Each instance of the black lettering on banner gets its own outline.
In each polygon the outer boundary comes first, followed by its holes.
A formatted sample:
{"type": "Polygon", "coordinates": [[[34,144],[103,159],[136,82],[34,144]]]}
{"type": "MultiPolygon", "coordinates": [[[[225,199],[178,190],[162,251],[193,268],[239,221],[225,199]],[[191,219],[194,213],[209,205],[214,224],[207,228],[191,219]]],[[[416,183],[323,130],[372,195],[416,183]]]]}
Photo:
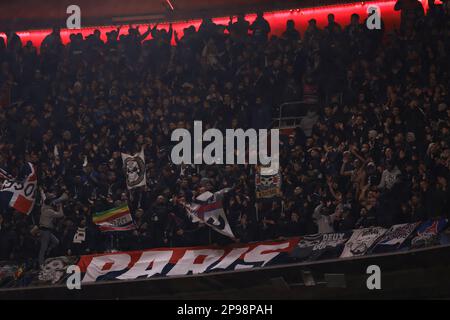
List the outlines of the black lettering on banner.
{"type": "Polygon", "coordinates": [[[32,196],[33,195],[34,197],[35,185],[33,184],[28,184],[24,191],[25,196],[28,197],[32,196]]]}
{"type": "Polygon", "coordinates": [[[14,182],[10,181],[6,180],[3,185],[2,188],[2,189],[6,189],[12,187],[13,183],[14,182]]]}
{"type": "Polygon", "coordinates": [[[0,190],[11,189],[9,188],[14,188],[15,191],[19,191],[24,190],[24,194],[26,197],[30,197],[34,198],[35,194],[35,184],[31,183],[24,185],[23,183],[6,180],[0,187],[0,190]]]}
{"type": "Polygon", "coordinates": [[[23,188],[24,190],[24,187],[23,183],[15,183],[14,185],[14,189],[18,191],[22,190],[23,188]]]}

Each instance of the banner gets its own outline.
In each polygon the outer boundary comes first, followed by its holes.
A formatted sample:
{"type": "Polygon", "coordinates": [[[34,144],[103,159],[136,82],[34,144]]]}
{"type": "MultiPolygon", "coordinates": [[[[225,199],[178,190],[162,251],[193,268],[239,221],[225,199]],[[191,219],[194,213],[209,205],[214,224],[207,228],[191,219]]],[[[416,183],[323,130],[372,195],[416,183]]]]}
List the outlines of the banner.
{"type": "Polygon", "coordinates": [[[146,173],[144,153],[143,148],[138,154],[132,155],[121,153],[121,155],[125,172],[127,188],[132,189],[139,187],[146,186],[146,173]]]}
{"type": "Polygon", "coordinates": [[[57,257],[47,258],[41,269],[36,269],[32,268],[32,264],[28,262],[24,263],[4,262],[0,262],[0,288],[17,288],[22,287],[45,286],[64,284],[69,275],[66,271],[70,265],[76,265],[79,259],[79,256],[61,256],[57,257]]]}
{"type": "Polygon", "coordinates": [[[372,253],[382,253],[387,252],[394,251],[400,248],[405,241],[405,240],[409,238],[420,223],[421,222],[415,223],[398,224],[391,227],[380,239],[376,244],[372,250],[372,253]]]}
{"type": "Polygon", "coordinates": [[[80,258],[78,265],[83,274],[82,283],[95,282],[105,280],[125,280],[163,276],[177,276],[207,273],[218,271],[229,271],[256,268],[281,263],[287,259],[289,253],[298,242],[299,238],[293,238],[282,241],[272,241],[219,247],[213,246],[178,248],[164,248],[139,251],[113,253],[84,256],[80,258]]]}
{"type": "Polygon", "coordinates": [[[281,174],[279,171],[270,175],[261,175],[260,167],[258,168],[255,176],[256,199],[271,198],[281,195],[281,174]]]}
{"type": "Polygon", "coordinates": [[[342,253],[340,257],[345,257],[360,256],[366,254],[367,252],[378,239],[385,233],[387,229],[380,227],[369,227],[371,228],[358,229],[354,230],[352,235],[350,239],[346,243],[342,253]]]}
{"type": "Polygon", "coordinates": [[[14,263],[10,262],[12,263],[4,262],[5,263],[0,262],[0,288],[9,288],[14,287],[17,281],[21,276],[23,272],[23,268],[21,265],[14,263]]]}
{"type": "Polygon", "coordinates": [[[344,232],[342,233],[336,233],[318,234],[303,236],[298,243],[290,255],[293,259],[301,261],[313,261],[321,259],[329,259],[338,258],[341,254],[346,242],[350,237],[352,233],[350,232],[344,232]]]}
{"type": "Polygon", "coordinates": [[[415,237],[411,241],[411,248],[419,248],[428,246],[439,245],[440,243],[440,239],[439,235],[444,229],[448,223],[448,219],[444,218],[435,220],[431,219],[424,222],[417,228],[415,237]]]}
{"type": "Polygon", "coordinates": [[[32,210],[34,206],[35,202],[35,198],[37,186],[37,176],[35,168],[32,163],[27,163],[29,171],[28,175],[23,182],[8,179],[4,181],[0,189],[0,192],[4,201],[12,208],[20,212],[28,215],[32,210]]]}
{"type": "Polygon", "coordinates": [[[66,271],[69,266],[78,263],[78,257],[72,257],[60,256],[62,257],[47,258],[44,263],[44,266],[38,271],[36,276],[33,279],[30,284],[32,286],[46,285],[53,284],[51,285],[59,284],[63,284],[69,275],[66,271]]]}
{"type": "MultiPolygon", "coordinates": [[[[392,242],[396,248],[414,224],[405,224],[390,228],[390,232],[383,228],[366,228],[343,233],[318,234],[275,241],[266,241],[243,244],[235,244],[221,247],[217,246],[208,246],[173,248],[161,248],[124,252],[107,253],[78,256],[47,258],[42,270],[32,270],[32,264],[9,262],[0,262],[0,288],[9,288],[48,285],[63,285],[69,275],[66,271],[69,265],[77,264],[82,272],[82,282],[96,282],[106,280],[116,280],[143,279],[153,277],[167,277],[209,273],[219,271],[232,271],[244,269],[251,269],[299,262],[321,261],[328,259],[366,255],[372,253],[369,249],[377,246],[377,239],[383,244],[392,242]]],[[[435,221],[431,220],[422,224],[419,232],[422,235],[442,232],[445,219],[435,221]]],[[[406,248],[407,240],[402,244],[406,248]]]]}
{"type": "Polygon", "coordinates": [[[93,216],[93,222],[99,227],[100,231],[104,232],[111,231],[125,231],[134,230],[136,227],[132,219],[128,205],[124,203],[124,205],[101,212],[95,213],[93,216]]]}

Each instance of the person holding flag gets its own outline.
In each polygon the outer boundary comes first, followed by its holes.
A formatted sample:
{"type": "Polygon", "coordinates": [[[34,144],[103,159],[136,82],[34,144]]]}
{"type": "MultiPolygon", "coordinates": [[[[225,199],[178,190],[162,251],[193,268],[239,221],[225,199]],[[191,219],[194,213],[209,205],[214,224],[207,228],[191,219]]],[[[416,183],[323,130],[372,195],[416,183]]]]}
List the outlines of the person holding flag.
{"type": "Polygon", "coordinates": [[[63,204],[58,202],[56,211],[55,208],[52,204],[53,203],[52,199],[48,197],[44,201],[44,203],[41,209],[41,214],[39,224],[41,244],[39,254],[38,261],[40,266],[44,266],[45,257],[50,251],[59,245],[59,241],[57,237],[53,233],[55,229],[55,221],[60,218],[64,217],[63,208],[63,204]]]}
{"type": "Polygon", "coordinates": [[[193,203],[184,205],[188,215],[192,218],[192,222],[200,222],[205,224],[214,230],[232,239],[236,239],[232,231],[223,208],[223,199],[225,194],[231,190],[230,188],[225,188],[214,193],[201,189],[202,193],[196,197],[193,203]]]}

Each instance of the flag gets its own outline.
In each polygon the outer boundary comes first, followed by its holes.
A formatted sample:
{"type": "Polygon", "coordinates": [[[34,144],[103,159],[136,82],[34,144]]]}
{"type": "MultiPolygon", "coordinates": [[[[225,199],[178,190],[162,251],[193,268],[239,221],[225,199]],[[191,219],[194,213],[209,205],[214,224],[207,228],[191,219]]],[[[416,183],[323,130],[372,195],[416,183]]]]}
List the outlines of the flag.
{"type": "Polygon", "coordinates": [[[307,235],[301,237],[295,248],[291,251],[290,256],[298,261],[314,261],[322,259],[334,259],[340,256],[346,243],[352,234],[351,232],[342,232],[340,233],[331,233],[307,235]]]}
{"type": "Polygon", "coordinates": [[[127,204],[104,211],[100,212],[94,214],[93,219],[94,224],[96,224],[102,232],[113,231],[126,231],[133,230],[136,228],[131,216],[129,208],[127,204]]]}
{"type": "MultiPolygon", "coordinates": [[[[209,202],[207,203],[197,204],[199,203],[186,204],[185,207],[188,214],[191,218],[193,222],[200,222],[204,223],[210,227],[214,230],[226,236],[231,238],[235,238],[223,209],[222,200],[223,191],[219,191],[214,194],[210,193],[207,193],[211,195],[209,202]]],[[[197,199],[202,197],[203,193],[197,199]]]]}
{"type": "Polygon", "coordinates": [[[267,175],[262,175],[260,168],[258,168],[255,175],[255,183],[256,197],[257,199],[266,198],[272,198],[281,195],[281,174],[279,171],[273,172],[267,175]]]}
{"type": "Polygon", "coordinates": [[[416,230],[416,234],[411,241],[411,248],[418,248],[436,245],[440,245],[440,238],[439,234],[444,230],[448,223],[448,219],[444,218],[439,218],[435,219],[430,219],[424,222],[418,226],[416,230]]]}
{"type": "Polygon", "coordinates": [[[368,227],[370,228],[359,229],[355,229],[352,234],[350,238],[346,243],[342,253],[340,257],[342,258],[356,256],[360,256],[364,255],[369,251],[372,246],[380,237],[384,235],[387,229],[380,227],[368,227]]]}
{"type": "Polygon", "coordinates": [[[2,196],[2,200],[6,203],[12,208],[22,213],[27,215],[31,212],[33,208],[35,203],[37,184],[37,176],[35,166],[31,163],[27,163],[27,168],[29,172],[27,176],[23,182],[17,181],[9,178],[4,181],[0,189],[0,192],[2,196]]]}
{"type": "Polygon", "coordinates": [[[0,169],[0,178],[6,180],[6,179],[10,180],[14,180],[14,179],[8,172],[1,168],[0,169]]]}
{"type": "Polygon", "coordinates": [[[127,188],[131,189],[139,187],[146,186],[146,175],[144,153],[143,148],[140,152],[134,155],[130,155],[125,153],[121,153],[124,168],[126,177],[127,188]]]}
{"type": "Polygon", "coordinates": [[[414,231],[420,223],[418,222],[416,223],[409,223],[393,225],[377,242],[374,247],[371,251],[373,253],[381,253],[393,251],[398,250],[413,233],[414,231]]]}

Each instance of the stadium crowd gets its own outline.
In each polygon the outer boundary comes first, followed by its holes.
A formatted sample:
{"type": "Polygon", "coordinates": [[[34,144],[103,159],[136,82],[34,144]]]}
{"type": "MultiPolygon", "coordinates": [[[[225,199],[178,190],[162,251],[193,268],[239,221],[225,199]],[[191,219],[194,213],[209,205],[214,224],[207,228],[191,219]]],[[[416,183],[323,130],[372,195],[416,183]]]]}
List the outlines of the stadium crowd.
{"type": "Polygon", "coordinates": [[[23,44],[17,34],[9,31],[6,42],[0,37],[0,87],[10,86],[12,104],[0,107],[0,167],[19,179],[23,178],[22,168],[28,160],[37,165],[39,185],[45,194],[68,195],[58,216],[39,227],[42,203],[39,198],[30,216],[15,212],[3,204],[0,210],[0,260],[37,259],[43,230],[49,231],[58,239],[49,255],[64,255],[170,246],[185,246],[234,242],[201,224],[191,223],[180,201],[188,201],[205,190],[217,191],[225,187],[233,187],[223,201],[236,241],[244,242],[316,233],[345,231],[357,228],[411,222],[450,214],[449,180],[450,150],[449,116],[450,24],[448,4],[436,5],[432,1],[426,14],[419,1],[399,0],[395,8],[403,12],[400,30],[369,30],[360,16],[352,15],[347,26],[338,25],[330,13],[326,28],[320,29],[313,18],[302,34],[290,20],[282,36],[270,36],[270,26],[261,13],[252,24],[242,16],[226,25],[218,25],[206,18],[198,29],[187,27],[182,35],[152,26],[142,32],[130,26],[127,34],[119,35],[119,30],[107,33],[107,41],[102,41],[98,30],[88,37],[73,33],[67,45],[63,46],[58,27],[46,37],[38,51],[30,42],[23,44]],[[290,135],[281,136],[280,154],[283,197],[256,202],[253,167],[244,165],[204,166],[175,166],[170,162],[171,132],[178,127],[192,129],[193,120],[202,120],[204,128],[268,128],[271,124],[273,108],[283,102],[297,100],[317,101],[317,105],[290,135]],[[137,229],[113,235],[100,232],[92,222],[92,213],[113,207],[128,200],[137,229]],[[142,147],[145,153],[147,186],[127,192],[120,152],[136,154],[142,147]],[[86,236],[74,241],[74,234],[85,230],[86,236]]]}

